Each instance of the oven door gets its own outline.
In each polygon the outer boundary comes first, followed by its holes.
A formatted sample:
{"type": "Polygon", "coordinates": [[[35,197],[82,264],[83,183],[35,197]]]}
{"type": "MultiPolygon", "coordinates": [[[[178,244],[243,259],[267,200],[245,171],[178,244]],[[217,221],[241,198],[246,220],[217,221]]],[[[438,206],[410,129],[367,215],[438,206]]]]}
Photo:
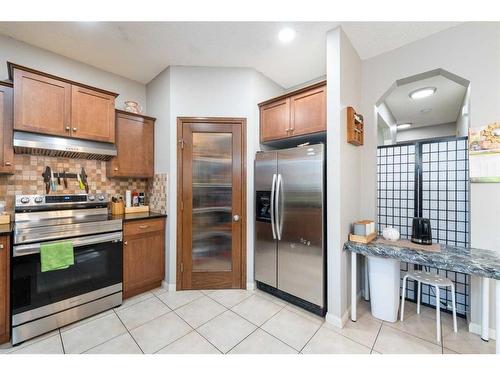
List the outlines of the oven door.
{"type": "Polygon", "coordinates": [[[14,246],[12,262],[12,284],[11,295],[13,318],[13,324],[18,324],[57,312],[104,296],[121,291],[123,258],[122,253],[122,231],[111,233],[66,239],[73,241],[74,253],[74,265],[64,269],[45,272],[41,272],[40,255],[40,243],[14,246]]]}

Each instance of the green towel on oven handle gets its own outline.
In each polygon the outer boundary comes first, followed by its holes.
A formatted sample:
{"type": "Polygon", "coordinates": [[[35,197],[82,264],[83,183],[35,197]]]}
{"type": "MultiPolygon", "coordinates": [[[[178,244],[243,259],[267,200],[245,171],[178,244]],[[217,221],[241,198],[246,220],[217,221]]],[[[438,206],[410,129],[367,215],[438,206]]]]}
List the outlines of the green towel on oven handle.
{"type": "Polygon", "coordinates": [[[64,269],[74,264],[74,256],[73,245],[71,241],[64,241],[60,242],[50,243],[40,245],[41,271],[42,272],[64,269]]]}

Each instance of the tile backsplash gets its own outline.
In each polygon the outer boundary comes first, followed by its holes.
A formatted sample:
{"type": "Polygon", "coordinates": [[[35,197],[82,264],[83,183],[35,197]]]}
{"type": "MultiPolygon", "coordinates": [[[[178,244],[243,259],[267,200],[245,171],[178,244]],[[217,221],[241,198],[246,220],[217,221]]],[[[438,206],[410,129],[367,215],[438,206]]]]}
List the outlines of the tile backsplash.
{"type": "Polygon", "coordinates": [[[155,174],[153,178],[148,180],[148,193],[150,209],[152,211],[164,213],[168,212],[167,211],[167,174],[155,174]]]}
{"type": "MultiPolygon", "coordinates": [[[[126,190],[144,191],[151,202],[159,202],[155,206],[162,207],[162,201],[166,202],[166,189],[161,190],[161,181],[166,180],[166,174],[163,179],[159,174],[152,179],[134,178],[107,178],[106,173],[106,162],[102,161],[27,155],[16,154],[14,158],[15,170],[15,175],[0,175],[0,200],[6,200],[6,211],[12,211],[14,206],[14,195],[19,194],[45,194],[45,186],[42,175],[47,165],[55,172],[79,173],[83,166],[88,177],[90,193],[122,194],[124,196],[126,190]],[[159,194],[153,198],[150,193],[159,194]]],[[[68,188],[65,190],[61,180],[61,185],[56,184],[57,190],[50,194],[71,194],[84,193],[85,191],[80,189],[76,179],[68,179],[68,188]]]]}

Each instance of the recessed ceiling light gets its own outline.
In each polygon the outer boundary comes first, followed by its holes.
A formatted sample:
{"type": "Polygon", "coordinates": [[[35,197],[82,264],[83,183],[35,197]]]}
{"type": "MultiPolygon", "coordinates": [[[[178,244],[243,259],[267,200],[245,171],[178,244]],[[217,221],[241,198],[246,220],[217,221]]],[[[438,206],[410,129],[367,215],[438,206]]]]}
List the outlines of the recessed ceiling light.
{"type": "Polygon", "coordinates": [[[432,108],[425,108],[420,111],[420,112],[426,114],[424,113],[428,113],[432,111],[432,108]]]}
{"type": "Polygon", "coordinates": [[[288,43],[290,42],[295,38],[296,34],[295,30],[287,27],[279,31],[278,37],[282,43],[288,43]]]}
{"type": "Polygon", "coordinates": [[[412,124],[410,123],[405,123],[397,125],[397,129],[401,129],[399,130],[410,128],[412,124]]]}
{"type": "Polygon", "coordinates": [[[421,99],[430,96],[434,95],[437,89],[434,87],[427,87],[419,89],[418,89],[410,93],[409,96],[411,99],[421,99]]]}

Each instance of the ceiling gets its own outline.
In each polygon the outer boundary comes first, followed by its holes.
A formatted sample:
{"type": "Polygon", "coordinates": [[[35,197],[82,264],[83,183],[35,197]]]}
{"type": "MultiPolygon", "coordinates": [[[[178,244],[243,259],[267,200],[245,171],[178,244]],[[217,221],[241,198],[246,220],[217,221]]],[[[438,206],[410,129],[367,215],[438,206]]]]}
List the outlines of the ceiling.
{"type": "Polygon", "coordinates": [[[413,128],[437,125],[456,121],[460,113],[466,91],[466,87],[442,75],[436,75],[431,77],[408,83],[395,87],[388,95],[385,99],[386,104],[395,118],[398,124],[405,123],[411,123],[413,128]],[[435,95],[420,99],[411,99],[408,94],[413,91],[425,87],[434,87],[437,89],[435,95]],[[431,108],[431,112],[422,113],[421,110],[431,108]]]}
{"type": "Polygon", "coordinates": [[[36,46],[93,66],[146,84],[169,65],[236,67],[252,67],[286,88],[314,79],[326,73],[325,35],[328,30],[341,25],[361,58],[366,59],[402,46],[458,24],[456,22],[248,22],[0,22],[0,33],[36,46]],[[276,35],[285,26],[292,27],[298,35],[290,44],[281,44],[276,35]]]}

